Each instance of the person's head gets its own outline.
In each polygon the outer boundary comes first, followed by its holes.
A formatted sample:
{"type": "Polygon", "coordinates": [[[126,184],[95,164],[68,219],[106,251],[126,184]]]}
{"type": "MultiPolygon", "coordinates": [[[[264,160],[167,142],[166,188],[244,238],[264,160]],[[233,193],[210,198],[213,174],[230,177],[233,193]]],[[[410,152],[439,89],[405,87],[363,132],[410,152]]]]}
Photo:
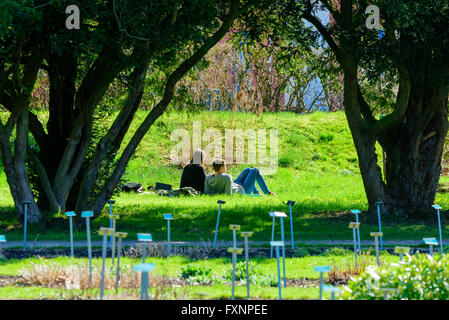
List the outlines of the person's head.
{"type": "Polygon", "coordinates": [[[198,149],[193,154],[193,156],[190,163],[197,164],[204,164],[205,154],[202,150],[198,149]]]}
{"type": "Polygon", "coordinates": [[[213,168],[215,172],[216,173],[225,173],[226,171],[226,166],[224,161],[222,160],[214,160],[212,166],[213,164],[213,168]]]}

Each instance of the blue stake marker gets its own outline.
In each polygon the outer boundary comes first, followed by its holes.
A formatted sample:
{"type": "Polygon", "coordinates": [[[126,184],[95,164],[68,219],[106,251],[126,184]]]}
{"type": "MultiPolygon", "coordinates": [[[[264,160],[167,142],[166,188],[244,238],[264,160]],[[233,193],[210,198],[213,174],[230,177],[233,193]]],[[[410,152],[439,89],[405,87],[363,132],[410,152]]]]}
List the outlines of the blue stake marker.
{"type": "MultiPolygon", "coordinates": [[[[112,210],[112,206],[115,202],[116,201],[111,199],[107,202],[109,205],[109,220],[110,224],[109,228],[113,228],[112,210]]],[[[111,236],[110,242],[110,246],[112,250],[113,244],[113,237],[115,236],[111,236]]]]}
{"type": "Polygon", "coordinates": [[[145,263],[146,255],[146,246],[147,242],[152,242],[152,235],[150,234],[137,234],[138,241],[143,242],[143,251],[142,255],[143,261],[142,263],[145,263]]]}
{"type": "Polygon", "coordinates": [[[126,238],[128,234],[124,232],[116,232],[115,234],[118,238],[117,257],[117,263],[116,278],[116,282],[115,289],[116,295],[118,292],[119,283],[120,275],[120,266],[121,248],[122,238],[126,238]]]}
{"type": "Polygon", "coordinates": [[[134,271],[137,272],[141,272],[141,297],[140,295],[141,300],[147,300],[149,299],[148,290],[149,290],[148,285],[148,273],[154,270],[156,264],[152,263],[141,263],[143,264],[138,264],[134,266],[134,271]]]}
{"type": "Polygon", "coordinates": [[[104,292],[104,288],[105,268],[106,253],[107,247],[107,236],[109,235],[113,235],[115,231],[111,228],[102,228],[104,227],[100,228],[98,233],[103,236],[102,256],[102,267],[101,282],[101,286],[100,299],[103,300],[104,292]]]}
{"type": "Polygon", "coordinates": [[[112,244],[111,248],[112,256],[112,263],[111,268],[113,267],[115,259],[115,238],[116,224],[116,220],[120,218],[119,217],[118,215],[111,215],[112,221],[112,225],[113,233],[111,237],[112,237],[112,244]]]}
{"type": "MultiPolygon", "coordinates": [[[[382,206],[383,202],[381,201],[377,201],[376,203],[378,210],[378,220],[379,228],[379,232],[382,233],[381,224],[381,216],[380,207],[382,206]]],[[[383,236],[381,236],[380,239],[380,250],[383,250],[383,244],[382,240],[383,236]]]]}
{"type": "Polygon", "coordinates": [[[28,205],[31,204],[31,201],[24,201],[24,239],[23,250],[26,250],[27,246],[27,213],[28,205]]]}
{"type": "Polygon", "coordinates": [[[440,218],[440,211],[442,208],[441,206],[437,205],[433,205],[432,207],[437,210],[438,223],[439,231],[440,242],[441,254],[443,254],[443,247],[442,234],[440,218]]]}
{"type": "Polygon", "coordinates": [[[410,251],[410,247],[408,247],[396,246],[394,250],[394,253],[399,254],[400,258],[400,262],[401,261],[403,260],[403,256],[404,254],[408,254],[410,251]]]}
{"type": "Polygon", "coordinates": [[[251,237],[253,234],[253,232],[242,232],[241,235],[244,239],[245,258],[246,262],[246,272],[247,292],[247,297],[249,300],[250,296],[250,290],[249,271],[249,251],[248,246],[249,248],[248,241],[248,237],[251,237]]]}
{"type": "MultiPolygon", "coordinates": [[[[272,221],[272,234],[271,241],[274,241],[275,225],[275,218],[278,217],[280,218],[281,230],[281,238],[283,242],[284,240],[283,222],[283,218],[285,218],[288,216],[283,212],[273,211],[275,212],[269,212],[269,215],[273,218],[272,221]]],[[[270,258],[274,257],[273,256],[273,247],[271,247],[270,254],[270,258]]],[[[283,252],[284,254],[284,260],[285,258],[285,248],[283,252]]]]}
{"type": "Polygon", "coordinates": [[[323,286],[323,290],[327,292],[330,292],[331,294],[331,300],[335,300],[335,293],[337,293],[341,292],[341,289],[338,288],[334,286],[324,285],[323,286]]]}
{"type": "Polygon", "coordinates": [[[356,268],[358,267],[357,258],[357,248],[356,233],[356,229],[358,229],[360,224],[359,222],[350,222],[349,227],[349,228],[353,229],[353,235],[354,245],[355,263],[356,268]]]}
{"type": "MultiPolygon", "coordinates": [[[[358,246],[359,253],[361,254],[361,248],[360,233],[359,228],[357,228],[357,232],[358,246]]],[[[354,214],[355,214],[356,218],[356,222],[358,223],[359,222],[358,215],[362,211],[355,209],[350,211],[354,214]]]]}
{"type": "Polygon", "coordinates": [[[218,200],[217,202],[219,205],[218,213],[217,217],[216,228],[214,238],[213,249],[215,249],[216,245],[217,236],[218,232],[219,223],[221,211],[221,205],[225,203],[226,202],[222,200],[218,200]]]}
{"type": "Polygon", "coordinates": [[[290,217],[291,235],[291,242],[292,250],[294,247],[294,239],[293,222],[292,211],[292,207],[295,203],[295,201],[289,200],[287,203],[288,206],[289,204],[290,217]]]}
{"type": "Polygon", "coordinates": [[[74,251],[73,234],[73,223],[72,218],[76,215],[74,211],[70,211],[65,213],[68,218],[69,216],[70,232],[70,241],[71,257],[74,257],[74,251]]]}
{"type": "Polygon", "coordinates": [[[231,253],[232,253],[232,261],[233,265],[232,272],[232,294],[231,299],[234,300],[235,298],[235,270],[236,264],[237,254],[241,254],[243,251],[243,249],[242,248],[230,247],[232,248],[228,248],[228,252],[231,253]]]}
{"type": "Polygon", "coordinates": [[[90,227],[90,222],[89,220],[92,216],[93,218],[93,211],[83,211],[82,214],[82,218],[86,218],[86,226],[87,240],[88,248],[89,268],[89,280],[91,283],[92,279],[92,250],[91,246],[90,227]]]}
{"type": "MultiPolygon", "coordinates": [[[[282,246],[283,264],[283,269],[284,285],[284,289],[286,286],[286,280],[285,255],[285,246],[286,245],[282,246]]],[[[284,230],[283,217],[280,217],[281,233],[281,241],[285,244],[284,234],[284,230]]]]}
{"type": "Polygon", "coordinates": [[[282,247],[284,246],[284,242],[280,241],[271,241],[270,243],[271,247],[276,247],[276,255],[277,263],[278,281],[279,299],[280,300],[282,300],[281,289],[281,285],[280,266],[280,257],[279,247],[282,246],[282,247]]]}
{"type": "Polygon", "coordinates": [[[429,245],[429,253],[432,257],[433,255],[433,246],[436,245],[434,246],[438,245],[438,243],[436,239],[437,238],[423,238],[424,243],[427,245],[429,245]]]}
{"type": "MultiPolygon", "coordinates": [[[[5,235],[0,235],[0,243],[6,242],[7,241],[5,235]]],[[[0,258],[2,258],[1,247],[0,245],[0,258]]]]}
{"type": "Polygon", "coordinates": [[[323,273],[326,272],[330,272],[330,267],[328,266],[316,266],[315,268],[314,266],[314,271],[320,273],[320,284],[319,299],[322,300],[323,284],[323,273]]]}
{"type": "Polygon", "coordinates": [[[167,220],[167,256],[170,256],[171,252],[170,251],[171,247],[170,240],[170,220],[174,219],[173,218],[172,214],[163,214],[164,219],[167,220]]]}

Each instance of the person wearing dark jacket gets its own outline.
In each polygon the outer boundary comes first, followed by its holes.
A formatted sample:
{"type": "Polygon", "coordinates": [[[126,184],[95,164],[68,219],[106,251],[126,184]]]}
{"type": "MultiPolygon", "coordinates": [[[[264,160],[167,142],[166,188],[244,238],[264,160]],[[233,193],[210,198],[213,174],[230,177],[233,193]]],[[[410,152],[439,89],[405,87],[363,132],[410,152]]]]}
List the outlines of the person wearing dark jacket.
{"type": "Polygon", "coordinates": [[[206,172],[203,166],[204,162],[205,155],[202,150],[196,150],[194,153],[192,158],[189,164],[184,167],[181,178],[180,188],[187,187],[191,187],[200,193],[204,193],[204,184],[206,176],[206,172]]]}

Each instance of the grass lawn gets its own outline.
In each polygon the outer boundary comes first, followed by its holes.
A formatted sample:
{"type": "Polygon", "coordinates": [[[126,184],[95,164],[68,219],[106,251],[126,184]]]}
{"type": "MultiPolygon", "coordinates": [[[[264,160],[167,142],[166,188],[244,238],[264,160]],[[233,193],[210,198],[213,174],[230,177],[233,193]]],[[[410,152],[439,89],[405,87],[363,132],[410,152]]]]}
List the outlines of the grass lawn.
{"type": "MultiPolygon", "coordinates": [[[[169,162],[170,151],[178,141],[170,141],[170,134],[175,129],[184,128],[192,132],[192,121],[201,121],[202,129],[216,128],[222,132],[227,128],[278,129],[279,135],[278,171],[273,175],[266,176],[267,184],[278,196],[206,196],[171,198],[148,194],[115,194],[114,212],[121,216],[117,224],[117,230],[129,232],[129,239],[135,239],[138,232],[153,233],[153,240],[166,240],[166,223],[162,218],[163,213],[173,213],[175,219],[172,223],[172,241],[194,240],[209,242],[213,241],[218,206],[217,199],[224,199],[218,240],[232,240],[232,233],[228,228],[228,224],[240,224],[243,230],[255,231],[252,240],[269,240],[271,232],[271,219],[267,212],[276,210],[288,213],[287,200],[296,200],[293,210],[295,240],[313,240],[352,239],[352,233],[347,224],[355,219],[348,211],[354,208],[367,210],[367,203],[358,167],[356,154],[344,113],[316,113],[305,115],[298,115],[290,113],[253,115],[244,113],[220,112],[204,112],[196,114],[172,113],[162,116],[149,131],[126,169],[125,180],[141,183],[146,187],[160,181],[178,187],[182,170],[169,162]]],[[[407,239],[420,240],[424,237],[438,237],[435,214],[426,221],[403,221],[383,216],[384,240],[407,239]]],[[[23,240],[23,227],[14,214],[11,196],[2,170],[0,177],[0,234],[5,234],[8,240],[23,240]]],[[[63,218],[44,222],[36,226],[28,226],[28,240],[68,240],[68,221],[63,218]]],[[[369,233],[377,230],[377,216],[361,215],[361,240],[371,240],[369,233]]],[[[93,222],[93,230],[109,225],[107,207],[93,222]]],[[[86,239],[84,221],[75,226],[75,239],[82,240],[86,239]]],[[[446,208],[449,206],[449,194],[437,194],[436,202],[446,208]]],[[[147,113],[141,110],[125,141],[129,138],[147,113]]],[[[232,165],[228,171],[235,178],[245,165],[232,165]]],[[[443,238],[449,238],[449,227],[443,214],[443,238]]],[[[111,124],[112,118],[105,118],[100,125],[106,128],[111,124]]],[[[284,225],[289,238],[289,218],[284,225]]],[[[442,177],[440,182],[449,183],[448,177],[442,177]]],[[[92,237],[99,241],[98,234],[92,237]]]]}

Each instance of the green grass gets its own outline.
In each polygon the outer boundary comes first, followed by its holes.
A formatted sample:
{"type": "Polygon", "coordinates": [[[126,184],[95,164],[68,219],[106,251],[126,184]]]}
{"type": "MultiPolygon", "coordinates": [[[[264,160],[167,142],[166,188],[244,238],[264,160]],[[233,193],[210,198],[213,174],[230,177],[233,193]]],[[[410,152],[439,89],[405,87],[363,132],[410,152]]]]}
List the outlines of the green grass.
{"type": "MultiPolygon", "coordinates": [[[[288,199],[297,201],[293,211],[296,240],[351,239],[352,234],[348,228],[348,222],[354,220],[349,210],[355,208],[367,210],[367,202],[358,166],[356,153],[344,113],[316,113],[305,115],[298,115],[291,113],[253,115],[245,113],[221,112],[203,112],[198,114],[174,113],[163,115],[148,132],[128,166],[125,175],[125,180],[142,183],[146,187],[160,181],[178,187],[182,169],[170,163],[170,151],[179,141],[170,141],[170,134],[175,129],[184,128],[192,132],[192,121],[201,121],[203,133],[208,128],[216,128],[224,134],[225,128],[244,129],[249,128],[270,130],[276,128],[279,132],[279,167],[275,175],[265,176],[270,189],[276,193],[277,197],[221,196],[207,196],[172,198],[143,194],[118,194],[114,196],[117,202],[113,211],[121,216],[116,227],[121,231],[129,232],[129,238],[135,239],[137,232],[152,232],[154,240],[164,240],[166,236],[166,223],[162,218],[163,213],[172,212],[175,219],[172,223],[172,240],[186,240],[213,241],[218,206],[216,202],[220,198],[226,201],[222,211],[219,234],[219,240],[231,240],[231,233],[228,229],[228,224],[241,224],[243,230],[255,231],[253,240],[268,240],[271,233],[271,221],[267,212],[275,210],[288,212],[288,207],[284,204],[288,199]]],[[[430,217],[429,221],[399,221],[383,216],[384,239],[420,239],[426,236],[437,236],[436,217],[430,217]]],[[[13,211],[14,205],[6,183],[5,174],[0,172],[0,234],[6,234],[8,240],[20,240],[23,236],[22,226],[17,220],[13,211]]],[[[58,219],[35,226],[29,226],[28,240],[68,240],[68,220],[58,219]]],[[[377,230],[377,216],[364,217],[362,219],[361,240],[370,240],[369,232],[377,230]]],[[[93,221],[93,230],[109,225],[107,217],[109,209],[105,208],[100,216],[93,221]]],[[[127,141],[148,112],[140,111],[125,140],[127,141]]],[[[449,194],[437,194],[436,202],[445,207],[449,206],[449,194]]],[[[75,239],[85,239],[84,222],[76,226],[75,239]]],[[[228,171],[234,178],[246,166],[233,164],[228,171]]],[[[449,226],[443,223],[443,238],[449,238],[449,226]]],[[[111,124],[112,118],[107,118],[100,124],[106,127],[111,124]]],[[[448,177],[442,177],[441,182],[449,182],[448,177]]],[[[288,219],[285,228],[289,230],[288,219]]],[[[99,240],[98,235],[92,237],[99,240]]]]}

